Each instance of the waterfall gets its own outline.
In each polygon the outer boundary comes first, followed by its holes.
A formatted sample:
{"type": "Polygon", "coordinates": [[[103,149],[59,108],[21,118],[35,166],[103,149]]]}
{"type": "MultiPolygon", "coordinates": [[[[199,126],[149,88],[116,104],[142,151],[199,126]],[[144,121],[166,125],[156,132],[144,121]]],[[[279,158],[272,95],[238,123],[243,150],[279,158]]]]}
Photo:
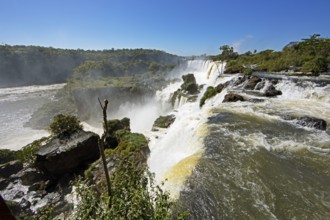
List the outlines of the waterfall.
{"type": "MultiPolygon", "coordinates": [[[[170,191],[172,197],[178,197],[179,194],[185,180],[192,172],[203,152],[203,140],[207,133],[206,121],[209,113],[205,108],[200,109],[199,104],[199,100],[208,85],[213,85],[219,81],[219,72],[217,66],[221,64],[210,61],[198,60],[188,61],[186,69],[184,69],[177,75],[180,77],[185,74],[189,73],[193,73],[196,79],[197,85],[205,85],[196,102],[188,102],[186,97],[183,96],[176,100],[173,111],[167,113],[175,115],[176,119],[174,123],[167,129],[156,132],[149,133],[151,154],[148,162],[150,170],[156,174],[156,179],[159,183],[166,180],[164,188],[170,191]]],[[[160,97],[168,99],[175,90],[179,88],[182,82],[178,83],[172,84],[156,94],[160,101],[160,97]]]]}

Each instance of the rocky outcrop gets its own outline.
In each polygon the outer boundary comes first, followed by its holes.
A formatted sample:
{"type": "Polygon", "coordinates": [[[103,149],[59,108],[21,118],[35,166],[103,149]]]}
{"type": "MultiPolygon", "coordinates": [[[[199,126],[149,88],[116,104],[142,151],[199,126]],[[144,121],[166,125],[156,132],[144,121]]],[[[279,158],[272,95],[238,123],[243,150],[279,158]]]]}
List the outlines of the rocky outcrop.
{"type": "Polygon", "coordinates": [[[13,174],[17,173],[18,172],[23,169],[23,163],[17,160],[16,161],[12,161],[7,163],[0,166],[0,177],[7,178],[13,174]]]}
{"type": "Polygon", "coordinates": [[[320,130],[326,130],[327,126],[327,122],[325,120],[313,117],[305,116],[303,116],[299,117],[286,115],[282,117],[286,120],[290,120],[292,121],[296,124],[300,125],[304,127],[308,127],[313,128],[320,130]]]}
{"type": "Polygon", "coordinates": [[[274,97],[280,95],[282,95],[282,92],[280,90],[276,90],[276,88],[272,85],[270,85],[266,90],[264,94],[265,94],[266,97],[274,97]]]}
{"type": "Polygon", "coordinates": [[[197,99],[198,93],[201,88],[197,85],[196,80],[193,74],[189,73],[191,74],[183,75],[182,77],[183,81],[184,81],[180,88],[174,92],[171,98],[171,102],[173,107],[175,106],[175,103],[181,102],[181,99],[188,102],[195,102],[197,99]]]}
{"type": "Polygon", "coordinates": [[[240,95],[232,93],[228,93],[230,94],[226,94],[224,98],[223,102],[231,102],[244,101],[244,98],[240,95]]]}
{"type": "Polygon", "coordinates": [[[42,171],[46,174],[57,178],[67,173],[71,173],[76,171],[80,167],[99,158],[98,139],[100,138],[96,134],[91,132],[79,131],[74,134],[69,138],[64,140],[56,138],[52,140],[48,143],[42,146],[36,155],[36,166],[42,171]]]}
{"type": "Polygon", "coordinates": [[[246,85],[245,84],[245,89],[252,90],[253,90],[258,83],[262,81],[260,78],[256,77],[251,77],[248,81],[246,85]]]}
{"type": "Polygon", "coordinates": [[[157,128],[157,127],[160,128],[167,128],[172,124],[173,124],[175,120],[175,116],[171,114],[172,115],[163,116],[159,116],[155,121],[153,125],[153,130],[157,128]]]}
{"type": "Polygon", "coordinates": [[[245,82],[245,80],[248,78],[245,76],[241,76],[237,78],[233,83],[234,86],[236,86],[240,85],[245,82]]]}
{"type": "Polygon", "coordinates": [[[198,85],[196,84],[196,80],[194,76],[194,74],[190,74],[192,73],[185,75],[182,76],[182,78],[184,82],[181,86],[181,88],[182,90],[187,92],[187,93],[192,95],[198,93],[198,85]]]}
{"type": "Polygon", "coordinates": [[[215,88],[215,89],[217,93],[221,93],[222,91],[226,86],[225,84],[218,84],[215,88]]]}

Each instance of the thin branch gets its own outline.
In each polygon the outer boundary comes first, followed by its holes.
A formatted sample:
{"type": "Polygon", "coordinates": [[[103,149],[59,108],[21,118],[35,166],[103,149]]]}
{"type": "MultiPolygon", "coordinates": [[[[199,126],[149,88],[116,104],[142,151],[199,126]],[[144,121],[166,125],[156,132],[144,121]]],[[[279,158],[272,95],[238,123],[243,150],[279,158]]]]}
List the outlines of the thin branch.
{"type": "Polygon", "coordinates": [[[103,164],[106,179],[108,191],[108,196],[110,197],[109,208],[111,208],[112,204],[112,195],[110,179],[108,169],[104,152],[105,140],[108,131],[107,124],[107,115],[106,113],[108,104],[108,100],[105,99],[104,102],[104,107],[102,104],[99,98],[98,99],[98,100],[102,109],[103,114],[104,132],[98,142],[100,152],[103,164]]]}

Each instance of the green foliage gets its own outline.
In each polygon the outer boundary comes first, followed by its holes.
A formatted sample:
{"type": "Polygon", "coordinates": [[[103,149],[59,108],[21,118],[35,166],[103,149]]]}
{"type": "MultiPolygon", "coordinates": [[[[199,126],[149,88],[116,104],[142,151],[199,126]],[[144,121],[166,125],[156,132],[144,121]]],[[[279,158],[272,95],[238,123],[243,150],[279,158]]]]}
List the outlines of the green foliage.
{"type": "Polygon", "coordinates": [[[240,61],[236,60],[231,60],[227,62],[226,66],[225,73],[242,73],[244,69],[243,65],[240,61]]]}
{"type": "Polygon", "coordinates": [[[128,74],[132,74],[136,71],[145,72],[163,72],[177,63],[180,57],[157,50],[132,49],[110,50],[97,51],[87,50],[69,50],[32,46],[18,46],[0,45],[0,75],[0,86],[9,85],[20,85],[45,84],[65,82],[74,71],[74,69],[86,62],[86,66],[81,68],[82,71],[98,74],[97,71],[101,70],[100,74],[113,74],[118,75],[123,73],[128,74]],[[116,67],[115,63],[120,64],[119,68],[116,67]],[[102,73],[102,70],[110,70],[102,73]],[[130,73],[124,72],[128,69],[130,73]]]}
{"type": "MultiPolygon", "coordinates": [[[[109,203],[110,199],[107,194],[105,189],[99,194],[95,185],[88,185],[87,181],[77,181],[77,191],[78,195],[81,200],[78,205],[77,210],[72,219],[99,219],[103,220],[108,219],[147,219],[158,220],[169,219],[173,218],[171,209],[174,207],[175,203],[171,201],[168,193],[163,191],[159,186],[155,185],[154,178],[146,168],[131,157],[120,160],[111,179],[111,184],[113,192],[111,199],[113,204],[109,208],[109,203]]],[[[179,214],[178,219],[183,219],[184,215],[187,216],[187,212],[182,214],[179,214]]]]}
{"type": "Polygon", "coordinates": [[[116,119],[110,120],[107,121],[107,127],[108,131],[106,135],[106,144],[108,148],[113,148],[117,147],[118,143],[119,143],[117,138],[116,136],[116,132],[120,130],[123,130],[130,131],[130,119],[128,118],[124,118],[120,120],[116,119]]]}
{"type": "Polygon", "coordinates": [[[33,215],[32,219],[37,220],[49,220],[56,219],[53,215],[53,211],[54,207],[52,206],[47,206],[47,205],[43,207],[38,209],[36,213],[33,215]]]}
{"type": "Polygon", "coordinates": [[[196,84],[196,80],[193,74],[185,74],[187,75],[183,75],[182,78],[184,82],[181,86],[181,89],[188,92],[190,94],[194,94],[198,92],[198,85],[196,84]]]}
{"type": "Polygon", "coordinates": [[[305,73],[306,73],[310,72],[315,74],[317,73],[326,72],[327,70],[327,60],[324,58],[320,57],[316,57],[316,58],[310,61],[305,62],[302,67],[301,71],[305,73]]]}
{"type": "Polygon", "coordinates": [[[243,72],[243,74],[248,76],[252,75],[253,71],[251,68],[245,68],[243,72]]]}
{"type": "Polygon", "coordinates": [[[19,160],[24,163],[34,163],[35,159],[35,154],[39,151],[40,147],[48,141],[50,140],[50,137],[43,137],[37,140],[36,140],[20,149],[21,150],[14,151],[6,149],[0,149],[0,164],[15,160],[19,160]]]}
{"type": "Polygon", "coordinates": [[[144,149],[148,149],[148,142],[144,135],[143,134],[135,133],[131,133],[130,131],[126,130],[119,130],[115,132],[116,139],[117,139],[119,144],[118,145],[116,149],[116,151],[120,153],[122,155],[129,155],[130,153],[139,152],[143,151],[144,149]]]}
{"type": "Polygon", "coordinates": [[[200,107],[202,107],[205,103],[206,100],[216,95],[217,93],[215,88],[211,86],[209,86],[205,92],[203,96],[200,101],[200,107]]]}
{"type": "Polygon", "coordinates": [[[15,152],[16,154],[16,159],[17,159],[25,163],[25,162],[30,163],[34,163],[36,155],[35,157],[35,155],[39,150],[41,146],[51,139],[50,137],[43,137],[43,138],[36,140],[31,143],[27,145],[21,149],[15,152]]]}
{"type": "Polygon", "coordinates": [[[65,138],[69,137],[74,133],[80,130],[82,130],[82,126],[80,123],[79,119],[75,116],[71,115],[67,115],[59,114],[54,117],[52,122],[49,127],[49,130],[51,134],[60,138],[65,138]]]}
{"type": "Polygon", "coordinates": [[[225,52],[230,54],[234,51],[227,45],[225,45],[221,54],[210,57],[214,60],[226,60],[227,62],[225,73],[244,73],[244,67],[250,68],[256,71],[266,71],[270,72],[295,71],[299,70],[299,67],[303,67],[302,71],[307,72],[318,73],[327,71],[327,67],[330,62],[330,38],[320,38],[320,34],[315,34],[310,37],[299,42],[291,42],[283,48],[283,50],[278,52],[271,50],[266,50],[253,54],[249,52],[237,56],[225,56],[224,51],[225,52]]]}

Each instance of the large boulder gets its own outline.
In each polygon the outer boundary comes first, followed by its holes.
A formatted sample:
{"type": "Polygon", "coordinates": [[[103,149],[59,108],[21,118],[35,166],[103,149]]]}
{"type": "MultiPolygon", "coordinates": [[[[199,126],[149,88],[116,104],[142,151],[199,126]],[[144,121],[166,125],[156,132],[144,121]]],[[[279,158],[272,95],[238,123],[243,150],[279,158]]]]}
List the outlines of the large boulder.
{"type": "Polygon", "coordinates": [[[223,102],[231,102],[244,101],[244,98],[240,95],[232,93],[228,93],[230,94],[226,94],[224,98],[223,102]]]}
{"type": "Polygon", "coordinates": [[[0,177],[7,178],[13,174],[14,174],[18,172],[23,169],[23,163],[17,160],[16,161],[12,161],[5,164],[0,165],[0,177]]]}
{"type": "Polygon", "coordinates": [[[63,174],[75,172],[81,166],[86,164],[86,163],[94,161],[99,158],[99,153],[98,144],[99,136],[92,132],[78,131],[69,138],[64,140],[56,138],[52,140],[46,144],[42,146],[36,155],[36,165],[40,170],[49,175],[53,177],[59,177],[63,175],[63,174]]]}
{"type": "Polygon", "coordinates": [[[181,86],[181,89],[185,91],[189,94],[196,94],[198,91],[198,85],[196,84],[196,80],[193,74],[189,73],[191,74],[183,75],[182,78],[184,82],[181,86]]]}

